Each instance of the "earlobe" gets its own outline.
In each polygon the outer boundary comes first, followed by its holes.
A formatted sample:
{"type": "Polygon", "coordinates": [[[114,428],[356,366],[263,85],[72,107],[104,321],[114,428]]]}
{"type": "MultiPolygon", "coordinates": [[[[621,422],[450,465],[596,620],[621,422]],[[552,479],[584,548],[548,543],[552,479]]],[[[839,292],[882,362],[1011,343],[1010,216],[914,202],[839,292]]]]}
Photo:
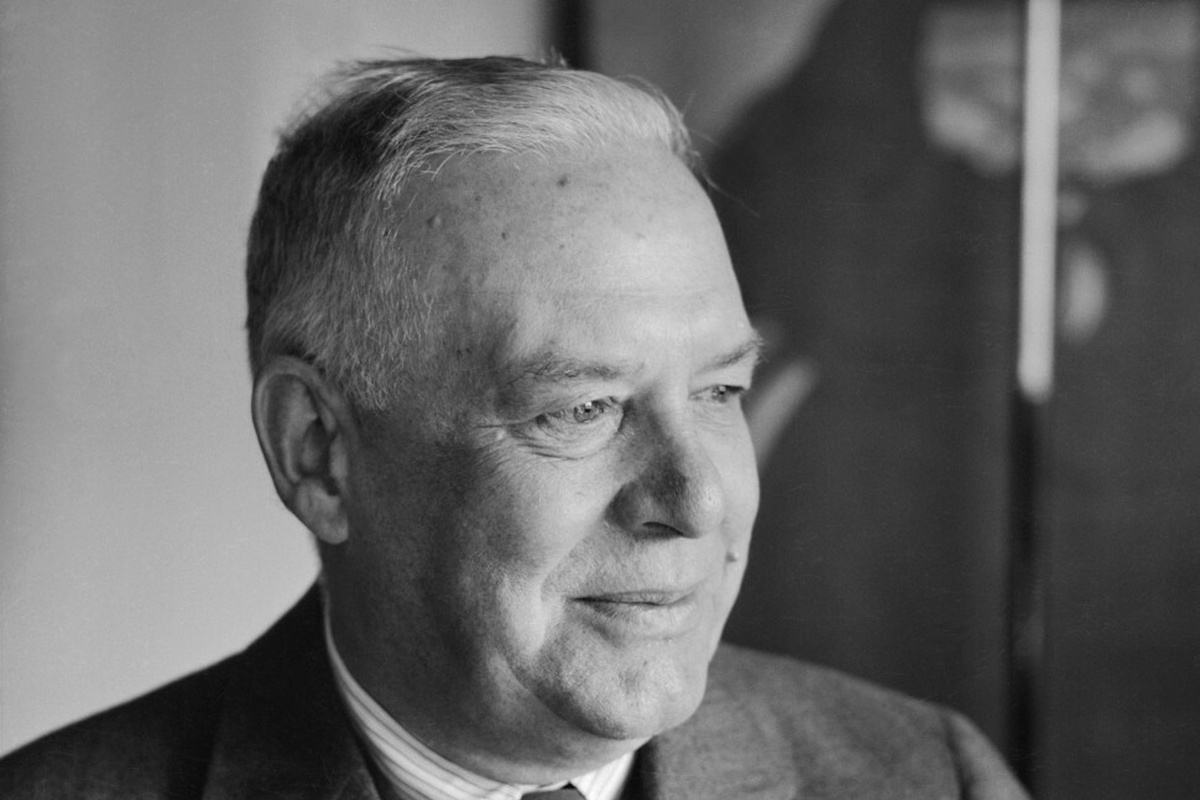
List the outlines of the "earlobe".
{"type": "Polygon", "coordinates": [[[349,534],[346,504],[350,451],[355,433],[354,420],[344,396],[315,366],[293,357],[276,357],[263,367],[255,379],[252,412],[257,436],[277,491],[284,504],[325,544],[340,544],[349,534]]]}

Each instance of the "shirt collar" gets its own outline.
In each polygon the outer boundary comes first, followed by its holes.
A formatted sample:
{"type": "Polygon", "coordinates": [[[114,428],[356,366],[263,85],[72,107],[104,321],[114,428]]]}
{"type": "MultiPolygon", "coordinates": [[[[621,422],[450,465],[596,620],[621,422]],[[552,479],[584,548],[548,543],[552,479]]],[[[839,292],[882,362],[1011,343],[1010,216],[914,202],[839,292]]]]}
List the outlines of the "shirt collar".
{"type": "MultiPolygon", "coordinates": [[[[362,737],[372,760],[402,797],[414,800],[518,800],[524,793],[560,788],[567,782],[543,786],[506,784],[477,775],[435,753],[409,733],[374,700],[353,677],[339,655],[333,640],[327,611],[324,620],[324,638],[339,692],[348,709],[352,721],[362,737]]],[[[569,780],[587,800],[618,800],[632,768],[634,756],[632,751],[592,772],[569,780]]]]}

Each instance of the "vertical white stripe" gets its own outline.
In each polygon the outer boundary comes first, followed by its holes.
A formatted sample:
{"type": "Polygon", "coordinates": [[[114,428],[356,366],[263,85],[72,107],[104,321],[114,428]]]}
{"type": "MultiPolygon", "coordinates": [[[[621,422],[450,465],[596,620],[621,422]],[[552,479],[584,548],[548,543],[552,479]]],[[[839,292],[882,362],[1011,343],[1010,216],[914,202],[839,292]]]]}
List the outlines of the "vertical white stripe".
{"type": "Polygon", "coordinates": [[[1020,390],[1029,401],[1039,403],[1047,400],[1053,387],[1055,315],[1055,275],[1057,219],[1059,99],[1061,35],[1061,0],[1028,0],[1024,93],[1024,113],[1020,287],[1019,297],[1020,309],[1017,375],[1020,390]]]}

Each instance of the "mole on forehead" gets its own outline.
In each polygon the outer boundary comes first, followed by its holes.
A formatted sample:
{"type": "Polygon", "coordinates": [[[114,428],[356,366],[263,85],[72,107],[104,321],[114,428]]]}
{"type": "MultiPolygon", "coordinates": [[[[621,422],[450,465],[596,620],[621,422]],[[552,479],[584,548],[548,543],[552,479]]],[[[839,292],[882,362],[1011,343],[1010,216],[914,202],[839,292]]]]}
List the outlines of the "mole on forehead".
{"type": "Polygon", "coordinates": [[[457,223],[489,218],[520,218],[534,209],[556,209],[566,198],[572,207],[585,209],[594,204],[598,193],[611,190],[612,182],[572,171],[559,169],[547,174],[531,175],[515,172],[505,176],[464,176],[460,179],[430,183],[416,188],[409,206],[410,218],[429,232],[439,232],[450,228],[457,223]]]}
{"type": "Polygon", "coordinates": [[[531,186],[570,190],[590,185],[611,185],[613,181],[640,180],[651,172],[675,171],[690,177],[690,170],[673,154],[655,147],[631,146],[615,146],[601,149],[548,155],[532,153],[519,155],[488,153],[452,158],[416,178],[413,182],[434,188],[438,187],[477,200],[523,186],[531,186]]]}

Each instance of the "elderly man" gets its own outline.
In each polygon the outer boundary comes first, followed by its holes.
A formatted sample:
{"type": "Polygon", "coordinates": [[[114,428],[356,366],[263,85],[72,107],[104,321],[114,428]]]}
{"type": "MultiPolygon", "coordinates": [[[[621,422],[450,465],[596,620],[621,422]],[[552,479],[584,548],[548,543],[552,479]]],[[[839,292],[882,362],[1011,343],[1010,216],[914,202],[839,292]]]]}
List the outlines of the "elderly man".
{"type": "Polygon", "coordinates": [[[30,745],[0,763],[0,794],[6,797],[516,798],[547,789],[575,798],[1020,797],[1020,791],[982,737],[956,715],[789,660],[717,646],[739,587],[759,496],[754,459],[741,404],[759,354],[716,219],[699,181],[678,112],[653,93],[593,74],[512,59],[364,62],[340,72],[326,98],[292,127],[267,170],[250,236],[248,279],[254,422],[277,492],[317,540],[323,569],[320,586],[245,653],[30,745]]]}

